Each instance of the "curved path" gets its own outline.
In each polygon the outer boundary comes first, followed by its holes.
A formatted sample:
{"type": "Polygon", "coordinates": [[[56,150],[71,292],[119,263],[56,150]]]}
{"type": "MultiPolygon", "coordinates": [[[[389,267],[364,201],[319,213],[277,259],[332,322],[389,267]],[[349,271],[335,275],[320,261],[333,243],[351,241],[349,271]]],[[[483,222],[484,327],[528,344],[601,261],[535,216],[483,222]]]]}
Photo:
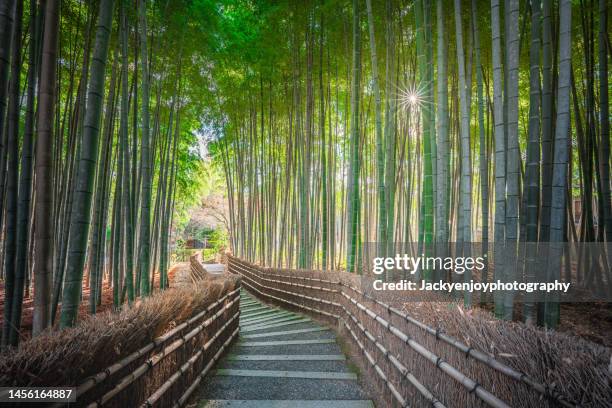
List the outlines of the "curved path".
{"type": "Polygon", "coordinates": [[[243,290],[241,294],[240,337],[200,391],[198,408],[264,408],[373,408],[373,404],[359,385],[356,374],[349,365],[333,333],[329,329],[314,322],[306,316],[263,304],[243,290]]]}

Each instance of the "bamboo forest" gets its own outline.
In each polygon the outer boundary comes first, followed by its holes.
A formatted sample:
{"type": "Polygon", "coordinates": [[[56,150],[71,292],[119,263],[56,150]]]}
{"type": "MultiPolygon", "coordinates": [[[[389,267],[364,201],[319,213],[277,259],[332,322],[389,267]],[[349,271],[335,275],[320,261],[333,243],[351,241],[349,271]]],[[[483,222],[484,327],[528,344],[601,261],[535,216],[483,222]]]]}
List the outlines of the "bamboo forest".
{"type": "MultiPolygon", "coordinates": [[[[142,400],[126,399],[111,405],[103,387],[78,386],[84,377],[39,362],[10,372],[12,352],[26,354],[69,339],[113,339],[116,361],[181,323],[191,325],[211,301],[233,297],[228,286],[242,287],[241,309],[261,300],[291,309],[324,297],[322,317],[331,317],[349,295],[347,279],[361,284],[365,304],[354,310],[392,325],[390,310],[413,311],[434,328],[450,313],[458,319],[475,319],[528,332],[545,344],[549,335],[580,339],[573,362],[587,349],[608,365],[612,340],[612,188],[611,177],[609,0],[0,0],[0,315],[1,327],[0,367],[14,378],[0,376],[0,385],[62,385],[17,378],[52,378],[57,371],[98,405],[140,406],[142,400]],[[400,257],[446,255],[468,242],[483,270],[450,273],[423,267],[407,280],[420,284],[490,284],[517,281],[543,285],[543,296],[512,290],[477,295],[438,293],[431,302],[403,290],[380,314],[366,312],[393,298],[376,297],[378,272],[371,273],[372,254],[399,263],[400,257]],[[130,336],[118,341],[123,316],[134,316],[130,336]],[[572,295],[550,295],[565,283],[572,295]],[[212,264],[225,271],[216,277],[212,264]]],[[[571,384],[549,391],[569,377],[542,378],[511,363],[507,369],[491,363],[497,371],[514,373],[553,406],[606,406],[612,393],[577,401],[571,384]]],[[[456,398],[423,381],[421,393],[430,405],[471,406],[469,398],[480,398],[492,406],[531,406],[511,391],[456,398]]],[[[367,372],[391,390],[389,400],[371,397],[378,406],[422,406],[382,376],[368,353],[378,353],[376,347],[362,356],[367,372]]],[[[377,332],[348,312],[348,302],[346,330],[366,349],[377,332]]],[[[182,406],[196,386],[180,398],[165,394],[159,406],[182,406]]],[[[226,341],[209,363],[213,365],[232,339],[218,329],[211,341],[226,341]]],[[[387,272],[384,281],[407,285],[406,276],[387,272]]],[[[465,354],[477,346],[478,335],[465,335],[465,354]]],[[[516,339],[517,351],[532,347],[516,339]]],[[[91,376],[105,366],[81,370],[91,376]]],[[[490,359],[512,353],[497,350],[490,359]]],[[[149,391],[140,387],[129,399],[149,391]]]]}

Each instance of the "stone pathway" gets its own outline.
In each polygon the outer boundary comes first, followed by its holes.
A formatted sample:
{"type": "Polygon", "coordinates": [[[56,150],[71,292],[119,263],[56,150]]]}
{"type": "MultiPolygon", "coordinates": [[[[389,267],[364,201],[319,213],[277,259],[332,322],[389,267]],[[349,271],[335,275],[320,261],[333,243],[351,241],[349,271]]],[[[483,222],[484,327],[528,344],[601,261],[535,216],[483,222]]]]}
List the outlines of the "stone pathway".
{"type": "Polygon", "coordinates": [[[232,347],[229,353],[218,365],[216,372],[210,374],[200,392],[198,408],[369,408],[374,406],[358,383],[356,374],[349,366],[336,340],[334,333],[303,315],[263,304],[243,290],[241,294],[240,338],[232,347]]]}

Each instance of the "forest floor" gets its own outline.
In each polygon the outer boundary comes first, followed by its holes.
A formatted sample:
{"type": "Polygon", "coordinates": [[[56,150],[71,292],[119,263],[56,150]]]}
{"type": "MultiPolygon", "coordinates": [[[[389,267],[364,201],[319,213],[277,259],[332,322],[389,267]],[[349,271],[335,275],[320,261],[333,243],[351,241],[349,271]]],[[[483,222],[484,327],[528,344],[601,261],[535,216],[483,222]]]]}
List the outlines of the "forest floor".
{"type": "Polygon", "coordinates": [[[558,329],[559,331],[574,334],[599,344],[612,348],[612,307],[607,303],[599,302],[601,303],[566,303],[561,305],[561,323],[558,329]]]}
{"type": "MultiPolygon", "coordinates": [[[[595,343],[612,348],[612,308],[609,303],[601,302],[596,303],[561,303],[561,320],[559,325],[557,331],[578,336],[595,343]]],[[[513,317],[514,321],[522,321],[522,305],[517,302],[513,317]]],[[[493,304],[487,304],[482,306],[483,309],[493,313],[493,304]]]]}
{"type": "MultiPolygon", "coordinates": [[[[20,331],[21,341],[28,340],[31,336],[33,313],[33,292],[28,292],[25,297],[23,303],[22,321],[20,331]]],[[[171,286],[184,282],[185,269],[189,267],[187,262],[179,262],[172,266],[168,272],[168,278],[171,286]],[[175,277],[178,277],[175,283],[175,277]]],[[[113,294],[112,287],[109,282],[105,280],[101,297],[101,303],[96,310],[99,312],[111,311],[113,307],[113,294]]],[[[79,320],[89,317],[89,293],[90,295],[88,280],[84,279],[82,296],[83,298],[79,308],[79,320]]],[[[0,327],[3,323],[5,298],[4,281],[0,281],[0,327]]],[[[159,276],[156,272],[153,282],[159,282],[159,276]]]]}

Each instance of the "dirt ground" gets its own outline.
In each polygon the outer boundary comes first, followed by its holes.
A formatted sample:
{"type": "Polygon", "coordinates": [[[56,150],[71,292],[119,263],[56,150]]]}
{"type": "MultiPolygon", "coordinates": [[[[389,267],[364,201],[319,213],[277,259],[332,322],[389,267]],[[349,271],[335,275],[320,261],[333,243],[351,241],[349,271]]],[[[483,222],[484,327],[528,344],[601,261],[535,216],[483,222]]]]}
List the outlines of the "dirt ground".
{"type": "MultiPolygon", "coordinates": [[[[597,303],[561,303],[561,320],[557,330],[563,332],[579,336],[595,343],[612,348],[612,305],[603,302],[597,303]]],[[[513,317],[517,321],[522,321],[522,306],[517,303],[513,317]]],[[[493,304],[486,304],[481,307],[489,312],[493,312],[493,304]]]]}
{"type": "Polygon", "coordinates": [[[589,340],[612,348],[612,304],[603,303],[583,303],[561,304],[561,323],[558,329],[560,331],[572,333],[589,340]]]}

